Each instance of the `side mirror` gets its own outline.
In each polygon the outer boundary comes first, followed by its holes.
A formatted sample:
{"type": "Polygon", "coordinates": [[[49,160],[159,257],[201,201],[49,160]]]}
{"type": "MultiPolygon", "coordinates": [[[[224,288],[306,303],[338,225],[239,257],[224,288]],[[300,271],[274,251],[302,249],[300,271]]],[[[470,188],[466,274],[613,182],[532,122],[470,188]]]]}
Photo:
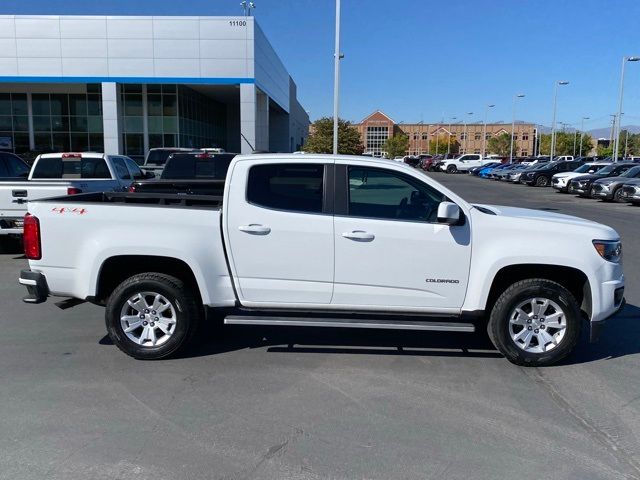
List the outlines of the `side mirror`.
{"type": "Polygon", "coordinates": [[[149,179],[154,179],[155,177],[155,175],[153,171],[148,171],[144,172],[144,178],[149,179]]]}
{"type": "Polygon", "coordinates": [[[437,219],[439,223],[450,225],[456,225],[460,220],[461,214],[459,206],[457,204],[450,202],[441,202],[438,207],[437,215],[437,219]]]}

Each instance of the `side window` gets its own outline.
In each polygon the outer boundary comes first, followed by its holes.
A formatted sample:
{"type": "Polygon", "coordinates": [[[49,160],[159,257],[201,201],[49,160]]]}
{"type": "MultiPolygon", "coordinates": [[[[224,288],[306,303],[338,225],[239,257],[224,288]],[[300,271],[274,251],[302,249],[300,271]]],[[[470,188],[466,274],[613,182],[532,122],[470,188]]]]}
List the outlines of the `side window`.
{"type": "Polygon", "coordinates": [[[412,177],[388,170],[364,167],[349,167],[349,215],[358,217],[429,222],[435,222],[437,218],[437,210],[440,203],[446,199],[440,192],[412,177]]]}
{"type": "Polygon", "coordinates": [[[126,164],[134,180],[138,180],[146,178],[144,174],[141,170],[138,165],[135,161],[128,157],[123,157],[126,164]]]}
{"type": "Polygon", "coordinates": [[[114,167],[116,175],[119,179],[126,180],[130,180],[131,178],[130,174],[126,166],[124,159],[121,157],[111,157],[112,163],[114,167]]]}
{"type": "Polygon", "coordinates": [[[4,155],[0,155],[0,178],[3,178],[10,177],[10,175],[6,165],[4,155]]]}
{"type": "Polygon", "coordinates": [[[269,208],[299,212],[312,213],[322,213],[324,165],[318,164],[267,164],[254,166],[249,170],[247,192],[247,201],[253,204],[269,208]]]}
{"type": "Polygon", "coordinates": [[[29,166],[19,159],[14,157],[10,155],[5,156],[5,160],[10,177],[20,177],[24,178],[28,177],[29,171],[29,166]]]}

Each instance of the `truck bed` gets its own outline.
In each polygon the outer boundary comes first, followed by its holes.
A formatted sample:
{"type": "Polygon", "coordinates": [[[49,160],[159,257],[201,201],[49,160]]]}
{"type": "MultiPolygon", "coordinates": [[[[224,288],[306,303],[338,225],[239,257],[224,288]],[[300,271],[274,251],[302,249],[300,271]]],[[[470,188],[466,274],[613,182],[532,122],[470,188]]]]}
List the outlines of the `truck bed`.
{"type": "MultiPolygon", "coordinates": [[[[149,193],[127,192],[99,192],[92,193],[64,196],[46,199],[47,202],[64,203],[95,204],[128,204],[140,206],[148,205],[181,207],[204,207],[218,210],[222,205],[223,196],[211,195],[198,195],[167,193],[149,193]]],[[[38,202],[37,200],[31,203],[38,202]]]]}

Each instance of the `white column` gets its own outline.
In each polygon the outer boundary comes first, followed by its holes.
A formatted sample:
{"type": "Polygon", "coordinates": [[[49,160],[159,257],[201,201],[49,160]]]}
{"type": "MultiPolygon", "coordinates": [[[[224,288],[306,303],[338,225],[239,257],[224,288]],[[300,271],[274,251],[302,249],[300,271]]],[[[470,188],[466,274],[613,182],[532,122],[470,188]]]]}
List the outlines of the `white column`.
{"type": "Polygon", "coordinates": [[[250,154],[254,150],[269,151],[269,97],[263,92],[256,88],[255,84],[240,84],[240,130],[241,136],[240,141],[242,154],[250,154]]]}
{"type": "Polygon", "coordinates": [[[149,150],[149,139],[148,116],[147,89],[147,85],[143,83],[142,88],[142,103],[143,125],[143,147],[145,158],[149,150]]]}
{"type": "Polygon", "coordinates": [[[120,116],[119,85],[114,82],[102,82],[102,103],[103,125],[104,152],[110,154],[123,154],[122,141],[122,131],[120,127],[120,116]]]}
{"type": "Polygon", "coordinates": [[[270,151],[269,140],[269,96],[256,88],[256,150],[270,151]]]}
{"type": "Polygon", "coordinates": [[[256,143],[256,88],[254,84],[240,84],[240,136],[241,154],[251,154],[255,148],[257,150],[256,143]]]}
{"type": "MultiPolygon", "coordinates": [[[[32,94],[27,92],[28,123],[29,147],[31,151],[35,150],[35,139],[33,119],[32,98],[32,94]]],[[[15,148],[15,145],[12,146],[15,148]]]]}

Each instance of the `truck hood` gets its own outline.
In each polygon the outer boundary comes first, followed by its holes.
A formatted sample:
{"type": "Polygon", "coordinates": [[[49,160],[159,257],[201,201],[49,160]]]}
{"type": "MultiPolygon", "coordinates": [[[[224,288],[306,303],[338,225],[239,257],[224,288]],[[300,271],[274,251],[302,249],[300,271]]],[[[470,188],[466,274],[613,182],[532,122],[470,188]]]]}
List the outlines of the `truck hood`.
{"type": "Polygon", "coordinates": [[[493,205],[481,205],[475,204],[472,206],[486,209],[501,217],[519,219],[525,219],[537,222],[542,222],[555,224],[570,225],[576,227],[584,227],[585,229],[592,230],[595,238],[604,239],[618,239],[619,235],[611,228],[605,225],[578,217],[546,211],[505,206],[493,205]]]}

